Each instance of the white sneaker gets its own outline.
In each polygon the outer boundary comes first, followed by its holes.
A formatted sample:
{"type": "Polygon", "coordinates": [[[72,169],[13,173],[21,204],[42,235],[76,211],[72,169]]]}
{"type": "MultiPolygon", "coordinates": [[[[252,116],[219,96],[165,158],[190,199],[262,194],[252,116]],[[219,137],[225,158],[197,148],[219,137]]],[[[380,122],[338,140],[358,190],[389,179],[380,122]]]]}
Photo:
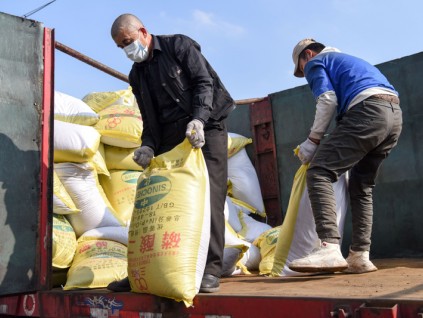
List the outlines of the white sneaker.
{"type": "Polygon", "coordinates": [[[370,261],[369,256],[369,251],[352,251],[350,248],[349,255],[346,260],[348,264],[348,268],[342,272],[346,273],[357,274],[361,273],[372,272],[378,270],[376,266],[370,261]]]}
{"type": "Polygon", "coordinates": [[[292,261],[288,266],[291,270],[299,272],[335,272],[344,270],[348,268],[348,263],[343,257],[341,253],[339,244],[329,243],[323,241],[320,246],[314,249],[308,256],[298,259],[292,261]]]}

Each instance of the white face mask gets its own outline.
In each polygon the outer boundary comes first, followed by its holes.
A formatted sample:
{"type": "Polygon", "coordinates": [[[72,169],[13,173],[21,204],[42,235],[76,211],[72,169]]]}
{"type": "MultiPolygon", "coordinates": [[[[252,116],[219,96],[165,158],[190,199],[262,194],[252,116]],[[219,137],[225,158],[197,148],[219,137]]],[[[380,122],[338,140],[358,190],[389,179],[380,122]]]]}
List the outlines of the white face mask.
{"type": "Polygon", "coordinates": [[[133,61],[139,63],[145,61],[148,57],[148,46],[144,47],[140,42],[138,39],[137,40],[128,45],[123,48],[128,58],[133,61]]]}

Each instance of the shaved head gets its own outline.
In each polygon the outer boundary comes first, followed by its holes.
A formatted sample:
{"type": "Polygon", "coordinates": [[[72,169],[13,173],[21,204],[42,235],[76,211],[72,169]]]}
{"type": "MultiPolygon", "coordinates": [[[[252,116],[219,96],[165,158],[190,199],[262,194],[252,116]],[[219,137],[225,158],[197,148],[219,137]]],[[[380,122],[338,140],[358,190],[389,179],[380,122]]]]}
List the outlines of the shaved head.
{"type": "Polygon", "coordinates": [[[123,14],[116,18],[111,28],[111,35],[114,40],[122,31],[135,31],[139,29],[144,26],[141,20],[139,19],[135,16],[131,14],[123,14]]]}

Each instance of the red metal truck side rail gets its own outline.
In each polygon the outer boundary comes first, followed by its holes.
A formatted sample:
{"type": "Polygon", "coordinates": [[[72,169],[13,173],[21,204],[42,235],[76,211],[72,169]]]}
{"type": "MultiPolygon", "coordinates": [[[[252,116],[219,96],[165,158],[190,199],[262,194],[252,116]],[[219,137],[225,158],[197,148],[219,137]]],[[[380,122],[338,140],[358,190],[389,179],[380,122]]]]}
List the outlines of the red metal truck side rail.
{"type": "Polygon", "coordinates": [[[53,99],[54,59],[54,49],[53,45],[54,41],[52,30],[45,28],[44,33],[43,53],[44,59],[43,94],[42,130],[41,149],[41,171],[40,175],[41,181],[40,222],[39,230],[40,238],[39,255],[38,253],[39,260],[36,264],[40,264],[39,273],[39,289],[44,290],[50,288],[50,277],[52,265],[51,260],[52,230],[52,218],[51,214],[52,208],[49,204],[51,201],[53,185],[52,187],[51,164],[53,161],[52,147],[53,147],[53,126],[52,119],[53,99]]]}

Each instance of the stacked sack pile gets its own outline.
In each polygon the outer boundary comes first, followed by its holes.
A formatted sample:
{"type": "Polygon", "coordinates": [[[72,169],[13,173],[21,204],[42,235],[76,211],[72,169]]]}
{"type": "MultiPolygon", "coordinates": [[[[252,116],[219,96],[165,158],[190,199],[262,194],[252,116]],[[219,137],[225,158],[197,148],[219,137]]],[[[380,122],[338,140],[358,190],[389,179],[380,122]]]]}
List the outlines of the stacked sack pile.
{"type": "Polygon", "coordinates": [[[256,171],[246,151],[245,146],[252,143],[252,139],[230,132],[228,135],[228,193],[225,206],[225,245],[222,276],[229,276],[239,274],[250,274],[250,272],[258,270],[261,259],[261,254],[259,248],[252,243],[272,227],[267,224],[257,220],[253,217],[258,215],[258,219],[265,218],[266,214],[258,178],[256,171]]]}
{"type": "MultiPolygon", "coordinates": [[[[128,232],[134,207],[137,182],[143,170],[132,159],[135,149],[139,148],[143,123],[131,89],[112,92],[90,93],[81,100],[60,92],[55,92],[54,174],[53,235],[53,268],[57,271],[62,270],[68,275],[62,283],[64,290],[79,288],[104,288],[111,282],[128,276],[128,262],[127,258],[128,232]]],[[[252,243],[272,227],[253,218],[254,214],[262,218],[266,215],[258,179],[254,167],[245,150],[245,146],[252,143],[252,139],[233,133],[228,134],[228,193],[225,206],[226,226],[225,230],[224,275],[247,274],[258,269],[261,259],[260,249],[252,243]]]]}
{"type": "Polygon", "coordinates": [[[133,152],[139,144],[142,130],[141,116],[130,89],[116,92],[106,93],[92,93],[81,100],[60,92],[55,92],[54,129],[54,184],[53,207],[53,266],[54,270],[67,269],[65,290],[79,288],[95,288],[104,287],[112,281],[121,279],[127,276],[127,256],[128,226],[132,212],[137,179],[141,172],[140,167],[131,160],[133,152]]]}

